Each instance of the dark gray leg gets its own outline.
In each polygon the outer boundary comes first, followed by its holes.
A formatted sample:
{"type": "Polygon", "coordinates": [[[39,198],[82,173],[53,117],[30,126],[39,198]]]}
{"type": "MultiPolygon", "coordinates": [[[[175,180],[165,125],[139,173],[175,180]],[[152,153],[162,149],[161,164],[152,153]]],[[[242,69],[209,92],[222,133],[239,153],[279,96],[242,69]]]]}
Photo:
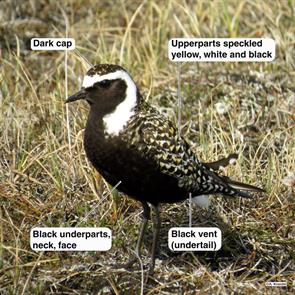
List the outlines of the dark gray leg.
{"type": "Polygon", "coordinates": [[[136,255],[139,257],[141,257],[141,247],[143,240],[144,235],[148,221],[150,218],[150,209],[149,205],[145,202],[142,202],[143,207],[142,218],[141,227],[139,233],[138,239],[135,251],[136,251],[136,255]]]}
{"type": "Polygon", "coordinates": [[[150,271],[149,269],[150,274],[153,274],[155,263],[155,259],[157,247],[157,243],[158,241],[161,224],[160,213],[158,206],[156,206],[152,205],[155,215],[153,221],[153,238],[151,256],[151,262],[150,271]]]}
{"type": "Polygon", "coordinates": [[[145,202],[141,202],[143,207],[142,218],[141,226],[140,229],[137,242],[136,249],[135,248],[136,255],[138,256],[131,259],[130,261],[123,265],[123,267],[128,268],[132,266],[138,259],[139,258],[136,257],[140,257],[141,257],[141,248],[143,240],[148,221],[150,218],[150,209],[149,205],[145,202]]]}

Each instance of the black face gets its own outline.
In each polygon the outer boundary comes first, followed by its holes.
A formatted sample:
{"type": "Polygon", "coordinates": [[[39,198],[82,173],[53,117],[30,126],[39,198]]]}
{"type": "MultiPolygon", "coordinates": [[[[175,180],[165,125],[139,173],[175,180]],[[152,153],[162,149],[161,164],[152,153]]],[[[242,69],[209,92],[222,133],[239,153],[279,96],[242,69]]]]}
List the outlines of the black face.
{"type": "Polygon", "coordinates": [[[90,87],[86,88],[83,88],[78,92],[67,99],[66,103],[71,102],[82,99],[84,99],[90,104],[91,108],[95,108],[99,113],[103,114],[107,114],[113,112],[117,105],[118,105],[125,99],[127,86],[125,81],[121,79],[117,79],[115,80],[104,80],[96,83],[90,87]]]}

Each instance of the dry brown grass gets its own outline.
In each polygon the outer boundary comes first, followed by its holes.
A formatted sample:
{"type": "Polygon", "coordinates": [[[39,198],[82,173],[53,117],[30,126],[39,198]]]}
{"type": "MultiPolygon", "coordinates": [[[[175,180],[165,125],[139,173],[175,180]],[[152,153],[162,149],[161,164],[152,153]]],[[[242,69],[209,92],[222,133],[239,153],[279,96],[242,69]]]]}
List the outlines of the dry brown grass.
{"type": "MultiPolygon", "coordinates": [[[[140,6],[141,1],[63,1],[62,7],[55,1],[1,1],[0,6],[1,83],[0,94],[0,202],[0,294],[139,294],[141,273],[135,268],[133,272],[115,270],[112,266],[127,259],[135,244],[140,208],[137,203],[116,194],[107,197],[91,214],[83,226],[107,226],[114,231],[113,249],[105,253],[71,252],[33,252],[29,246],[29,231],[32,226],[75,226],[99,201],[108,189],[104,182],[86,160],[82,144],[83,133],[88,107],[82,103],[70,108],[70,131],[67,127],[67,117],[65,105],[64,52],[31,52],[27,47],[29,38],[37,36],[62,37],[65,33],[65,22],[62,11],[66,13],[69,23],[69,36],[75,38],[78,50],[93,63],[119,63],[129,70],[145,95],[149,94],[149,101],[168,113],[177,122],[177,66],[167,59],[167,43],[170,37],[256,37],[267,36],[275,39],[277,46],[277,59],[271,63],[219,63],[183,64],[181,69],[183,105],[182,114],[182,133],[191,143],[202,160],[213,160],[233,152],[240,152],[239,162],[227,170],[227,174],[243,181],[265,187],[268,194],[255,197],[252,201],[215,199],[209,212],[194,207],[193,226],[215,225],[221,228],[224,236],[222,250],[215,253],[192,253],[172,254],[167,245],[167,232],[170,227],[187,225],[187,203],[163,206],[163,226],[159,257],[154,277],[144,285],[144,294],[291,294],[295,278],[295,223],[294,188],[285,186],[281,181],[290,172],[295,171],[294,117],[295,101],[295,1],[194,1],[157,1],[146,1],[140,6]],[[273,288],[264,286],[266,281],[287,281],[288,288],[273,288]],[[217,101],[228,106],[228,112],[222,116],[215,111],[217,101]],[[67,141],[70,132],[70,147],[67,141]]],[[[68,79],[69,93],[76,91],[80,84],[79,80],[85,69],[81,60],[73,53],[68,54],[68,79]]],[[[148,236],[143,257],[147,256],[148,236]]]]}

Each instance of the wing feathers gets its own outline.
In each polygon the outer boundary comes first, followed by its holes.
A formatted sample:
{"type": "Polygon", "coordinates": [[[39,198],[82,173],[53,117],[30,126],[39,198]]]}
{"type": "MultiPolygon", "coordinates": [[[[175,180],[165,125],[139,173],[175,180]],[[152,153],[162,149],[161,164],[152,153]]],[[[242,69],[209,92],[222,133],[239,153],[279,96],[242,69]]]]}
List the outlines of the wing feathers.
{"type": "Polygon", "coordinates": [[[236,154],[230,154],[228,157],[220,159],[220,160],[214,162],[208,163],[203,163],[203,164],[206,168],[211,169],[214,171],[217,171],[221,169],[226,167],[233,162],[238,158],[238,155],[236,154]]]}

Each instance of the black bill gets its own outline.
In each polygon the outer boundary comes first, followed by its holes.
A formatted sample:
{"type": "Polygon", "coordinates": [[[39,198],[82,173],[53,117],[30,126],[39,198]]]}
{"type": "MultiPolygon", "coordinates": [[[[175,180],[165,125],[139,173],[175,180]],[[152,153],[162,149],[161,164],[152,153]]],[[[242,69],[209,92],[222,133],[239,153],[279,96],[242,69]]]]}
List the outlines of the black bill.
{"type": "Polygon", "coordinates": [[[85,99],[86,95],[86,93],[85,89],[82,89],[73,95],[67,98],[68,99],[64,102],[66,103],[73,102],[77,100],[84,99],[85,99]]]}

